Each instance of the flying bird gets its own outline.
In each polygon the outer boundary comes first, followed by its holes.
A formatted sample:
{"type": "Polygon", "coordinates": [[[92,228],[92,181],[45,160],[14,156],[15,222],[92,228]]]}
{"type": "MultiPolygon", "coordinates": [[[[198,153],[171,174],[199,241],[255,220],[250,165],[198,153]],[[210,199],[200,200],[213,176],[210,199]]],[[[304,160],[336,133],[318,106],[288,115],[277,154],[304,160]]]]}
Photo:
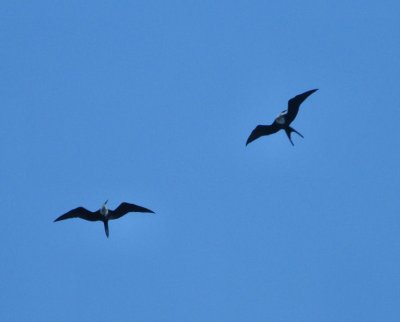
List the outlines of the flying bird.
{"type": "Polygon", "coordinates": [[[103,203],[100,209],[94,212],[88,210],[82,207],[78,207],[58,217],[54,222],[72,218],[80,218],[89,221],[101,221],[104,223],[104,227],[107,238],[109,237],[109,230],[108,221],[117,219],[121,217],[130,212],[155,213],[151,210],[134,204],[124,202],[119,205],[115,210],[109,210],[107,207],[108,200],[103,203]]]}
{"type": "Polygon", "coordinates": [[[280,113],[271,125],[258,125],[252,132],[246,142],[246,146],[253,141],[263,136],[273,134],[283,129],[288,137],[292,145],[294,145],[291,137],[291,133],[294,132],[303,138],[305,137],[290,126],[296,117],[300,106],[306,98],[318,90],[319,89],[314,89],[305,92],[296,96],[292,98],[288,101],[288,108],[280,113]]]}

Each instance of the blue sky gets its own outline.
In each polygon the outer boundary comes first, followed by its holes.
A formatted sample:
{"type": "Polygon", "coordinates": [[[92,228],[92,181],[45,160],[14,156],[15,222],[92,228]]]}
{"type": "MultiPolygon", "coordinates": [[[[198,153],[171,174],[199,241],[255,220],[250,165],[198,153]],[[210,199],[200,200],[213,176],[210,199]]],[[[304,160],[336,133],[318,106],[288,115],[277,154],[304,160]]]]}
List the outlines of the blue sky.
{"type": "Polygon", "coordinates": [[[399,17],[400,5],[397,1],[168,1],[153,0],[147,1],[40,1],[30,2],[2,1],[0,5],[0,118],[2,227],[0,237],[0,321],[352,321],[399,321],[400,312],[400,228],[398,195],[400,180],[398,77],[400,73],[399,17]],[[293,96],[315,87],[320,89],[304,102],[293,125],[306,139],[295,136],[293,148],[283,133],[261,139],[245,147],[246,138],[257,124],[269,124],[293,96]],[[156,215],[131,214],[110,223],[110,239],[106,238],[102,224],[75,220],[53,223],[54,218],[79,205],[96,211],[107,198],[112,209],[124,200],[153,209],[156,215]]]}

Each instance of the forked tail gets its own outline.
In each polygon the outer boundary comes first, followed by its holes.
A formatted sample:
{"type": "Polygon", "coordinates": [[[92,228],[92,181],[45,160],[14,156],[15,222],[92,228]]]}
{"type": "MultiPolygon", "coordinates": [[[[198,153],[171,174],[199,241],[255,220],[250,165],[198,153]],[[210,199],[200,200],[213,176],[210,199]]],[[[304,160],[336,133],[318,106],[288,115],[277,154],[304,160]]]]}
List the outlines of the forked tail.
{"type": "Polygon", "coordinates": [[[291,138],[291,133],[294,132],[300,136],[300,137],[304,138],[304,136],[300,133],[291,127],[290,126],[286,128],[285,131],[293,147],[294,145],[294,144],[291,138]]]}

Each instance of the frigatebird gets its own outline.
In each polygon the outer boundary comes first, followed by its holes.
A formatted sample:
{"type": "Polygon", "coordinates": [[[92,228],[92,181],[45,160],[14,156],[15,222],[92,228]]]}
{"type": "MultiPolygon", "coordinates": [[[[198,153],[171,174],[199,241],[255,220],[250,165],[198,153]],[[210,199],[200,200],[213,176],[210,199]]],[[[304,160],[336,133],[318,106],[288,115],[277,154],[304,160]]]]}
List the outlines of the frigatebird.
{"type": "Polygon", "coordinates": [[[288,101],[288,108],[280,113],[271,125],[258,125],[252,132],[247,140],[246,147],[248,144],[262,136],[269,135],[277,132],[282,129],[285,131],[292,145],[294,145],[291,137],[291,133],[294,132],[303,138],[305,137],[290,126],[296,117],[300,106],[305,99],[319,89],[314,89],[305,92],[296,96],[292,98],[288,101]]]}
{"type": "Polygon", "coordinates": [[[115,210],[109,210],[106,205],[109,200],[105,201],[100,209],[94,212],[88,210],[83,207],[78,207],[58,217],[54,222],[72,218],[80,218],[89,221],[103,221],[105,232],[108,239],[109,233],[108,221],[117,219],[121,217],[130,212],[155,213],[151,210],[134,204],[124,202],[119,205],[115,210]]]}

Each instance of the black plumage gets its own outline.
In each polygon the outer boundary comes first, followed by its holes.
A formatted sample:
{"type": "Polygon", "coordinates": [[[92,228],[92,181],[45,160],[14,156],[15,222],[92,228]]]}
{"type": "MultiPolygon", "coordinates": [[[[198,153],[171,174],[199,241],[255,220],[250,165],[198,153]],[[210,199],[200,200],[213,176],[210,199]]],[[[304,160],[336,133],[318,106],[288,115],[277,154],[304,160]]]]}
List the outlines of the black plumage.
{"type": "Polygon", "coordinates": [[[123,216],[128,213],[132,212],[155,213],[151,210],[134,204],[124,202],[119,205],[115,210],[109,210],[106,206],[107,200],[100,209],[94,212],[88,210],[83,207],[78,207],[58,217],[54,222],[72,218],[78,218],[83,219],[89,221],[103,221],[106,235],[109,237],[108,221],[117,219],[123,216]]]}
{"type": "Polygon", "coordinates": [[[282,111],[271,125],[258,125],[252,132],[248,138],[246,144],[247,145],[253,141],[263,136],[273,134],[283,129],[286,133],[292,145],[294,145],[291,137],[291,133],[294,132],[303,138],[305,137],[301,134],[290,126],[296,117],[298,113],[300,106],[306,98],[318,90],[319,89],[314,89],[305,92],[296,96],[292,98],[288,101],[288,106],[287,110],[282,111]]]}

